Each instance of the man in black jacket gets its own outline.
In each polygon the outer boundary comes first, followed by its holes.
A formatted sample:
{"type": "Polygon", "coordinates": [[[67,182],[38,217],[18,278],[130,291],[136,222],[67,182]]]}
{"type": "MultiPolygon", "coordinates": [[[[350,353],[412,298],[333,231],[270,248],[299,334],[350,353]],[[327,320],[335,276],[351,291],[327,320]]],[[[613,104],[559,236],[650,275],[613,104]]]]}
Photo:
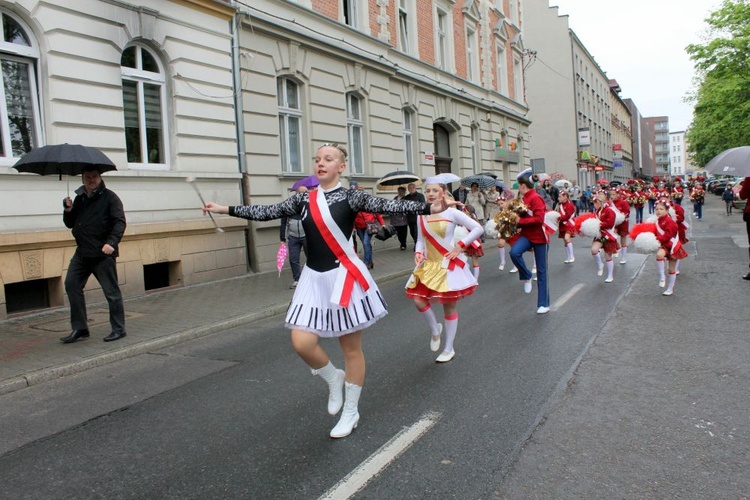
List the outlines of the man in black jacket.
{"type": "MultiPolygon", "coordinates": [[[[418,192],[414,183],[407,184],[408,193],[402,198],[405,200],[416,201],[424,203],[425,202],[425,198],[423,194],[418,192]]],[[[418,239],[417,215],[413,214],[407,214],[407,221],[410,233],[414,243],[414,247],[416,247],[417,237],[418,239]]]]}
{"type": "Polygon", "coordinates": [[[109,305],[109,313],[111,332],[103,341],[107,342],[117,340],[126,336],[124,308],[122,297],[118,282],[116,264],[119,243],[123,236],[126,224],[122,202],[115,193],[107,189],[98,170],[94,167],[88,167],[82,173],[83,186],[76,190],[76,200],[66,197],[63,202],[64,208],[63,221],[67,228],[71,228],[77,247],[69,265],[65,281],[65,288],[70,303],[72,332],[67,336],[60,339],[64,343],[72,343],[89,337],[84,289],[89,277],[93,274],[99,283],[109,305]]]}

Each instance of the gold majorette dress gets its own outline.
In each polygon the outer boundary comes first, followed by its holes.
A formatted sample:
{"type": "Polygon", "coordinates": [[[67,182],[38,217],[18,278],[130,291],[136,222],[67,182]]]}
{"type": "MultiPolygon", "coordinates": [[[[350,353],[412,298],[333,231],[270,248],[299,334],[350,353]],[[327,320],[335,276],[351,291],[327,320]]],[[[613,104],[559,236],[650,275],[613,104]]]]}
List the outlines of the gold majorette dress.
{"type": "Polygon", "coordinates": [[[463,226],[471,231],[458,243],[466,248],[484,233],[480,224],[459,210],[449,209],[439,214],[419,217],[418,225],[419,233],[416,250],[426,256],[424,262],[415,268],[406,286],[406,295],[410,298],[436,299],[441,302],[451,302],[472,294],[477,286],[477,282],[472,272],[471,266],[464,255],[460,254],[450,261],[444,256],[453,249],[453,236],[457,225],[463,226]]]}

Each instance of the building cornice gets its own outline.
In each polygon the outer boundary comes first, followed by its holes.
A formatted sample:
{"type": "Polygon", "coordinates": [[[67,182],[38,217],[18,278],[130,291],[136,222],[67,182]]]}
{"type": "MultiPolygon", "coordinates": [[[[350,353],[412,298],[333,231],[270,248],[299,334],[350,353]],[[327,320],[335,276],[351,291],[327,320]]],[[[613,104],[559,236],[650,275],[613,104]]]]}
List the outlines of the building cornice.
{"type": "Polygon", "coordinates": [[[234,16],[236,10],[228,1],[220,0],[170,0],[175,3],[181,4],[211,15],[229,20],[234,16]]]}

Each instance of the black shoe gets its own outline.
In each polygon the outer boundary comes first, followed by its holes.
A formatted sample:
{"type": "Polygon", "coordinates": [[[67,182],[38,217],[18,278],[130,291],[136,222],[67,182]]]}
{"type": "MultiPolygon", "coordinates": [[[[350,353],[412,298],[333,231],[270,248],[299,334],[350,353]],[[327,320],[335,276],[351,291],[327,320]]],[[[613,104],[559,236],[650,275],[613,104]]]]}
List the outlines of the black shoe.
{"type": "Polygon", "coordinates": [[[750,280],[750,272],[748,272],[745,276],[741,277],[745,280],[750,280]]]}
{"type": "Polygon", "coordinates": [[[108,336],[103,339],[106,343],[107,342],[118,340],[126,336],[126,332],[122,331],[124,332],[117,333],[115,332],[111,332],[108,336]]]}
{"type": "Polygon", "coordinates": [[[84,329],[82,330],[74,330],[67,336],[59,339],[64,343],[73,343],[80,339],[81,340],[89,338],[90,335],[88,329],[84,329]]]}
{"type": "Polygon", "coordinates": [[[406,246],[400,246],[400,250],[403,251],[406,249],[406,246]]]}

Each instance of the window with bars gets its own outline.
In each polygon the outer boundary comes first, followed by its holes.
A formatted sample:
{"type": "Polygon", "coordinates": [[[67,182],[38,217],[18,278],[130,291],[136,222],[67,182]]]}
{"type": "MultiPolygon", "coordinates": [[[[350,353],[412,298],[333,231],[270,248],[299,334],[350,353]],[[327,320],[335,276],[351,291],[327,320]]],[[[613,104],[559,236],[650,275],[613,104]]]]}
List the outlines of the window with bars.
{"type": "Polygon", "coordinates": [[[362,117],[362,99],[353,93],[347,93],[347,122],[349,149],[348,165],[352,173],[360,174],[364,174],[364,123],[362,117]]]}
{"type": "Polygon", "coordinates": [[[300,94],[300,86],[294,81],[286,77],[279,77],[277,81],[277,98],[279,117],[279,131],[282,167],[282,172],[299,173],[303,172],[302,157],[302,121],[303,117],[300,94]]]}
{"type": "Polygon", "coordinates": [[[2,20],[3,36],[0,42],[0,158],[11,160],[11,165],[23,155],[41,144],[41,130],[40,105],[36,77],[36,67],[39,57],[38,46],[23,23],[12,15],[0,10],[2,20]]]}
{"type": "Polygon", "coordinates": [[[124,122],[128,167],[134,169],[143,169],[164,170],[168,169],[168,146],[166,124],[166,78],[157,57],[146,47],[139,45],[131,45],[122,52],[121,61],[124,122]]]}
{"type": "Polygon", "coordinates": [[[402,112],[403,133],[404,155],[404,165],[406,170],[410,172],[414,172],[414,149],[413,126],[413,120],[412,113],[407,109],[403,109],[402,112]]]}

